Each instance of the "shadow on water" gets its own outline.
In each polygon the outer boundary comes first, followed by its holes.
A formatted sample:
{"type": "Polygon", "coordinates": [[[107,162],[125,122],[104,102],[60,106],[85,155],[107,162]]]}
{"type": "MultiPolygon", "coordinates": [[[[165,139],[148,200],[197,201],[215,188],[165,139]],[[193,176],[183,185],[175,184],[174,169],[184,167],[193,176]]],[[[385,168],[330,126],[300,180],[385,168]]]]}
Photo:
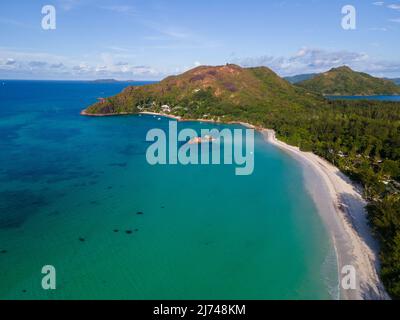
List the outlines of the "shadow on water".
{"type": "Polygon", "coordinates": [[[128,166],[128,163],[124,162],[125,163],[110,163],[109,166],[112,167],[119,167],[124,168],[128,166]]]}
{"type": "Polygon", "coordinates": [[[13,162],[8,162],[6,170],[3,170],[3,175],[0,179],[8,182],[12,181],[27,182],[44,182],[50,184],[54,184],[62,181],[79,180],[84,178],[97,180],[102,173],[94,170],[75,166],[75,164],[80,164],[80,157],[73,155],[66,155],[46,153],[42,151],[33,150],[25,151],[22,157],[20,157],[13,162]]]}
{"type": "Polygon", "coordinates": [[[42,130],[44,129],[40,127],[36,127],[33,129],[29,130],[29,136],[32,138],[50,142],[61,143],[65,142],[70,139],[81,134],[81,130],[76,128],[58,128],[46,127],[46,130],[42,130]]]}
{"type": "Polygon", "coordinates": [[[15,140],[19,138],[19,130],[23,128],[25,126],[23,125],[7,125],[5,126],[0,126],[0,130],[1,144],[4,145],[2,144],[8,145],[13,143],[14,141],[15,140]]]}
{"type": "Polygon", "coordinates": [[[17,191],[13,190],[6,191],[0,192],[0,229],[5,229],[18,228],[22,226],[29,217],[35,214],[48,204],[44,196],[27,190],[21,190],[17,191]]]}
{"type": "Polygon", "coordinates": [[[126,157],[135,156],[145,155],[146,153],[146,147],[145,149],[142,145],[134,144],[129,144],[121,149],[118,153],[121,155],[126,157]]]}

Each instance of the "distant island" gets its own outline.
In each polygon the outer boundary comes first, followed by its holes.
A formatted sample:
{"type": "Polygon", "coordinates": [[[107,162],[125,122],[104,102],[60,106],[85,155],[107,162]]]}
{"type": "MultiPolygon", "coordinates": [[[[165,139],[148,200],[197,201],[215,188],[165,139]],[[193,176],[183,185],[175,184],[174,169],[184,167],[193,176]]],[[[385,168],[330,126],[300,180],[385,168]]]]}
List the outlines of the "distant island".
{"type": "MultiPolygon", "coordinates": [[[[380,273],[387,290],[393,298],[400,298],[400,203],[400,103],[392,102],[359,100],[353,101],[338,100],[332,101],[328,100],[323,96],[328,94],[345,95],[384,95],[400,93],[400,89],[393,82],[373,77],[367,74],[356,72],[347,67],[336,68],[294,85],[282,78],[266,67],[242,68],[236,65],[229,64],[224,66],[201,66],[177,76],[171,76],[158,83],[137,87],[128,87],[121,93],[113,97],[106,98],[82,111],[83,116],[103,116],[124,115],[144,113],[162,115],[178,119],[197,119],[225,123],[238,122],[251,124],[255,127],[272,129],[268,134],[270,141],[284,147],[274,139],[276,133],[277,138],[291,146],[297,146],[302,152],[311,152],[325,159],[338,168],[355,182],[362,185],[364,198],[368,203],[368,218],[373,230],[381,245],[381,264],[380,273]]],[[[351,213],[352,205],[343,199],[336,205],[342,215],[352,216],[351,220],[365,219],[361,209],[351,213]]],[[[314,159],[314,164],[325,170],[320,161],[314,159]]],[[[340,200],[347,195],[343,192],[336,195],[340,200]]],[[[365,272],[373,278],[373,269],[365,272]]],[[[364,265],[375,265],[371,261],[364,265]]],[[[287,149],[299,155],[295,150],[287,149]]],[[[358,189],[355,187],[345,190],[358,189]]]]}
{"type": "Polygon", "coordinates": [[[318,73],[312,73],[308,74],[302,74],[291,76],[285,77],[284,79],[288,81],[293,84],[294,84],[307,80],[309,80],[319,75],[318,73]]]}
{"type": "Polygon", "coordinates": [[[134,82],[134,80],[124,80],[120,81],[122,80],[110,79],[97,79],[90,82],[97,83],[119,83],[130,82],[134,82]]]}

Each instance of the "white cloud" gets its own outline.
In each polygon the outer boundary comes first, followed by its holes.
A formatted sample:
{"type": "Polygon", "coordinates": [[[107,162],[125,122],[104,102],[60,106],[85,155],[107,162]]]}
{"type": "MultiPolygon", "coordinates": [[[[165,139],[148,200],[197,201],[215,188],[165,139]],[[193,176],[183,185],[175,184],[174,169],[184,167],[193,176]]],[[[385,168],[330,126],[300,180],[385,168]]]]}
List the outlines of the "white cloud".
{"type": "MultiPolygon", "coordinates": [[[[138,64],[136,56],[114,51],[91,54],[82,58],[67,57],[38,52],[22,51],[13,51],[14,49],[0,47],[0,78],[61,79],[90,79],[107,78],[148,80],[161,79],[168,75],[177,74],[202,64],[199,60],[188,64],[162,67],[138,64]]],[[[268,56],[252,57],[240,59],[233,55],[228,61],[245,66],[268,66],[282,76],[297,74],[326,71],[333,67],[347,65],[356,70],[384,76],[398,76],[400,72],[400,61],[395,62],[375,60],[366,54],[346,51],[330,51],[303,47],[292,55],[279,57],[268,56]]]]}
{"type": "Polygon", "coordinates": [[[390,4],[392,5],[388,5],[387,7],[394,10],[400,10],[400,4],[390,4]]]}
{"type": "Polygon", "coordinates": [[[378,2],[373,2],[373,5],[379,6],[383,6],[384,4],[384,2],[382,1],[376,1],[378,2]]]}
{"type": "Polygon", "coordinates": [[[8,58],[6,62],[4,63],[7,65],[14,65],[16,62],[16,60],[11,58],[8,58]]]}
{"type": "Polygon", "coordinates": [[[172,28],[168,28],[164,29],[160,29],[159,31],[164,34],[170,37],[175,38],[179,38],[183,39],[184,38],[188,38],[189,36],[189,34],[179,30],[172,28]]]}
{"type": "Polygon", "coordinates": [[[8,26],[12,26],[22,28],[33,29],[34,27],[23,22],[13,19],[6,18],[2,17],[0,17],[0,24],[2,24],[8,26]]]}
{"type": "Polygon", "coordinates": [[[261,66],[265,66],[269,67],[282,76],[286,76],[298,74],[323,72],[335,67],[346,65],[358,71],[370,72],[375,74],[396,73],[400,73],[400,62],[379,61],[372,58],[366,54],[346,51],[329,51],[318,49],[303,48],[291,56],[287,57],[279,57],[265,56],[240,59],[234,59],[233,63],[237,63],[246,67],[261,66]]]}
{"type": "Polygon", "coordinates": [[[117,46],[111,46],[107,47],[108,49],[119,52],[127,52],[131,51],[129,49],[117,46]]]}
{"type": "Polygon", "coordinates": [[[43,68],[47,66],[47,62],[41,61],[32,61],[28,62],[29,67],[34,68],[43,68]]]}
{"type": "Polygon", "coordinates": [[[374,31],[380,31],[385,32],[389,30],[385,27],[372,27],[374,28],[369,28],[369,30],[374,31]]]}
{"type": "Polygon", "coordinates": [[[136,11],[134,7],[133,6],[125,5],[115,5],[111,6],[102,6],[99,8],[121,14],[132,15],[136,14],[136,11]]]}
{"type": "Polygon", "coordinates": [[[59,69],[64,67],[64,64],[62,63],[53,63],[55,64],[51,64],[50,67],[50,68],[55,69],[59,69]]]}
{"type": "Polygon", "coordinates": [[[130,64],[128,62],[124,62],[120,61],[122,62],[118,62],[114,65],[119,66],[126,66],[130,64]]]}
{"type": "Polygon", "coordinates": [[[10,78],[51,79],[94,79],[108,77],[125,80],[130,79],[148,80],[165,78],[165,76],[175,71],[167,68],[162,70],[150,66],[133,64],[132,59],[124,60],[123,54],[112,52],[104,52],[100,54],[94,54],[90,55],[90,60],[85,61],[72,58],[59,56],[37,52],[30,52],[14,51],[10,49],[0,47],[0,78],[10,78]]]}
{"type": "Polygon", "coordinates": [[[58,0],[58,3],[62,10],[69,11],[82,4],[85,0],[58,0]]]}

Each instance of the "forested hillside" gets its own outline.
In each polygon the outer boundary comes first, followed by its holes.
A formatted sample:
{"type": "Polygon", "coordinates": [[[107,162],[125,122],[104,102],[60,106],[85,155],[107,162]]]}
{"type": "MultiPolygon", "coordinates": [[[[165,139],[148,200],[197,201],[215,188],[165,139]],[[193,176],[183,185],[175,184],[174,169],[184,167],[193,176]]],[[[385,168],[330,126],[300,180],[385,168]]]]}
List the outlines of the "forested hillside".
{"type": "Polygon", "coordinates": [[[297,83],[297,85],[310,91],[326,95],[338,95],[342,96],[351,95],[359,95],[363,96],[374,95],[396,95],[400,94],[400,87],[393,82],[389,80],[373,77],[368,74],[354,71],[348,67],[344,66],[345,67],[334,68],[324,73],[319,74],[311,79],[297,83]]]}

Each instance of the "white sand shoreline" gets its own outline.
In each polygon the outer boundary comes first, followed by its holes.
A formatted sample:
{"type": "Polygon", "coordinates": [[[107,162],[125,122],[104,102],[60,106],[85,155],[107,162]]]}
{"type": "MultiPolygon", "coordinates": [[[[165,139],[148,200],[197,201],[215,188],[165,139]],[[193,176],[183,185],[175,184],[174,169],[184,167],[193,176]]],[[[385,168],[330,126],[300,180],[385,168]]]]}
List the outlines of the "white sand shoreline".
{"type": "Polygon", "coordinates": [[[314,200],[321,216],[330,233],[337,257],[339,272],[339,278],[342,267],[350,265],[355,267],[357,274],[357,290],[344,290],[340,285],[340,299],[347,300],[375,300],[390,299],[378,275],[379,273],[378,245],[372,234],[367,222],[366,203],[362,196],[361,188],[352,183],[349,178],[328,162],[312,153],[301,152],[298,148],[286,144],[276,139],[275,132],[271,130],[263,130],[264,137],[270,143],[288,153],[301,163],[304,169],[304,174],[306,185],[314,200]]]}

